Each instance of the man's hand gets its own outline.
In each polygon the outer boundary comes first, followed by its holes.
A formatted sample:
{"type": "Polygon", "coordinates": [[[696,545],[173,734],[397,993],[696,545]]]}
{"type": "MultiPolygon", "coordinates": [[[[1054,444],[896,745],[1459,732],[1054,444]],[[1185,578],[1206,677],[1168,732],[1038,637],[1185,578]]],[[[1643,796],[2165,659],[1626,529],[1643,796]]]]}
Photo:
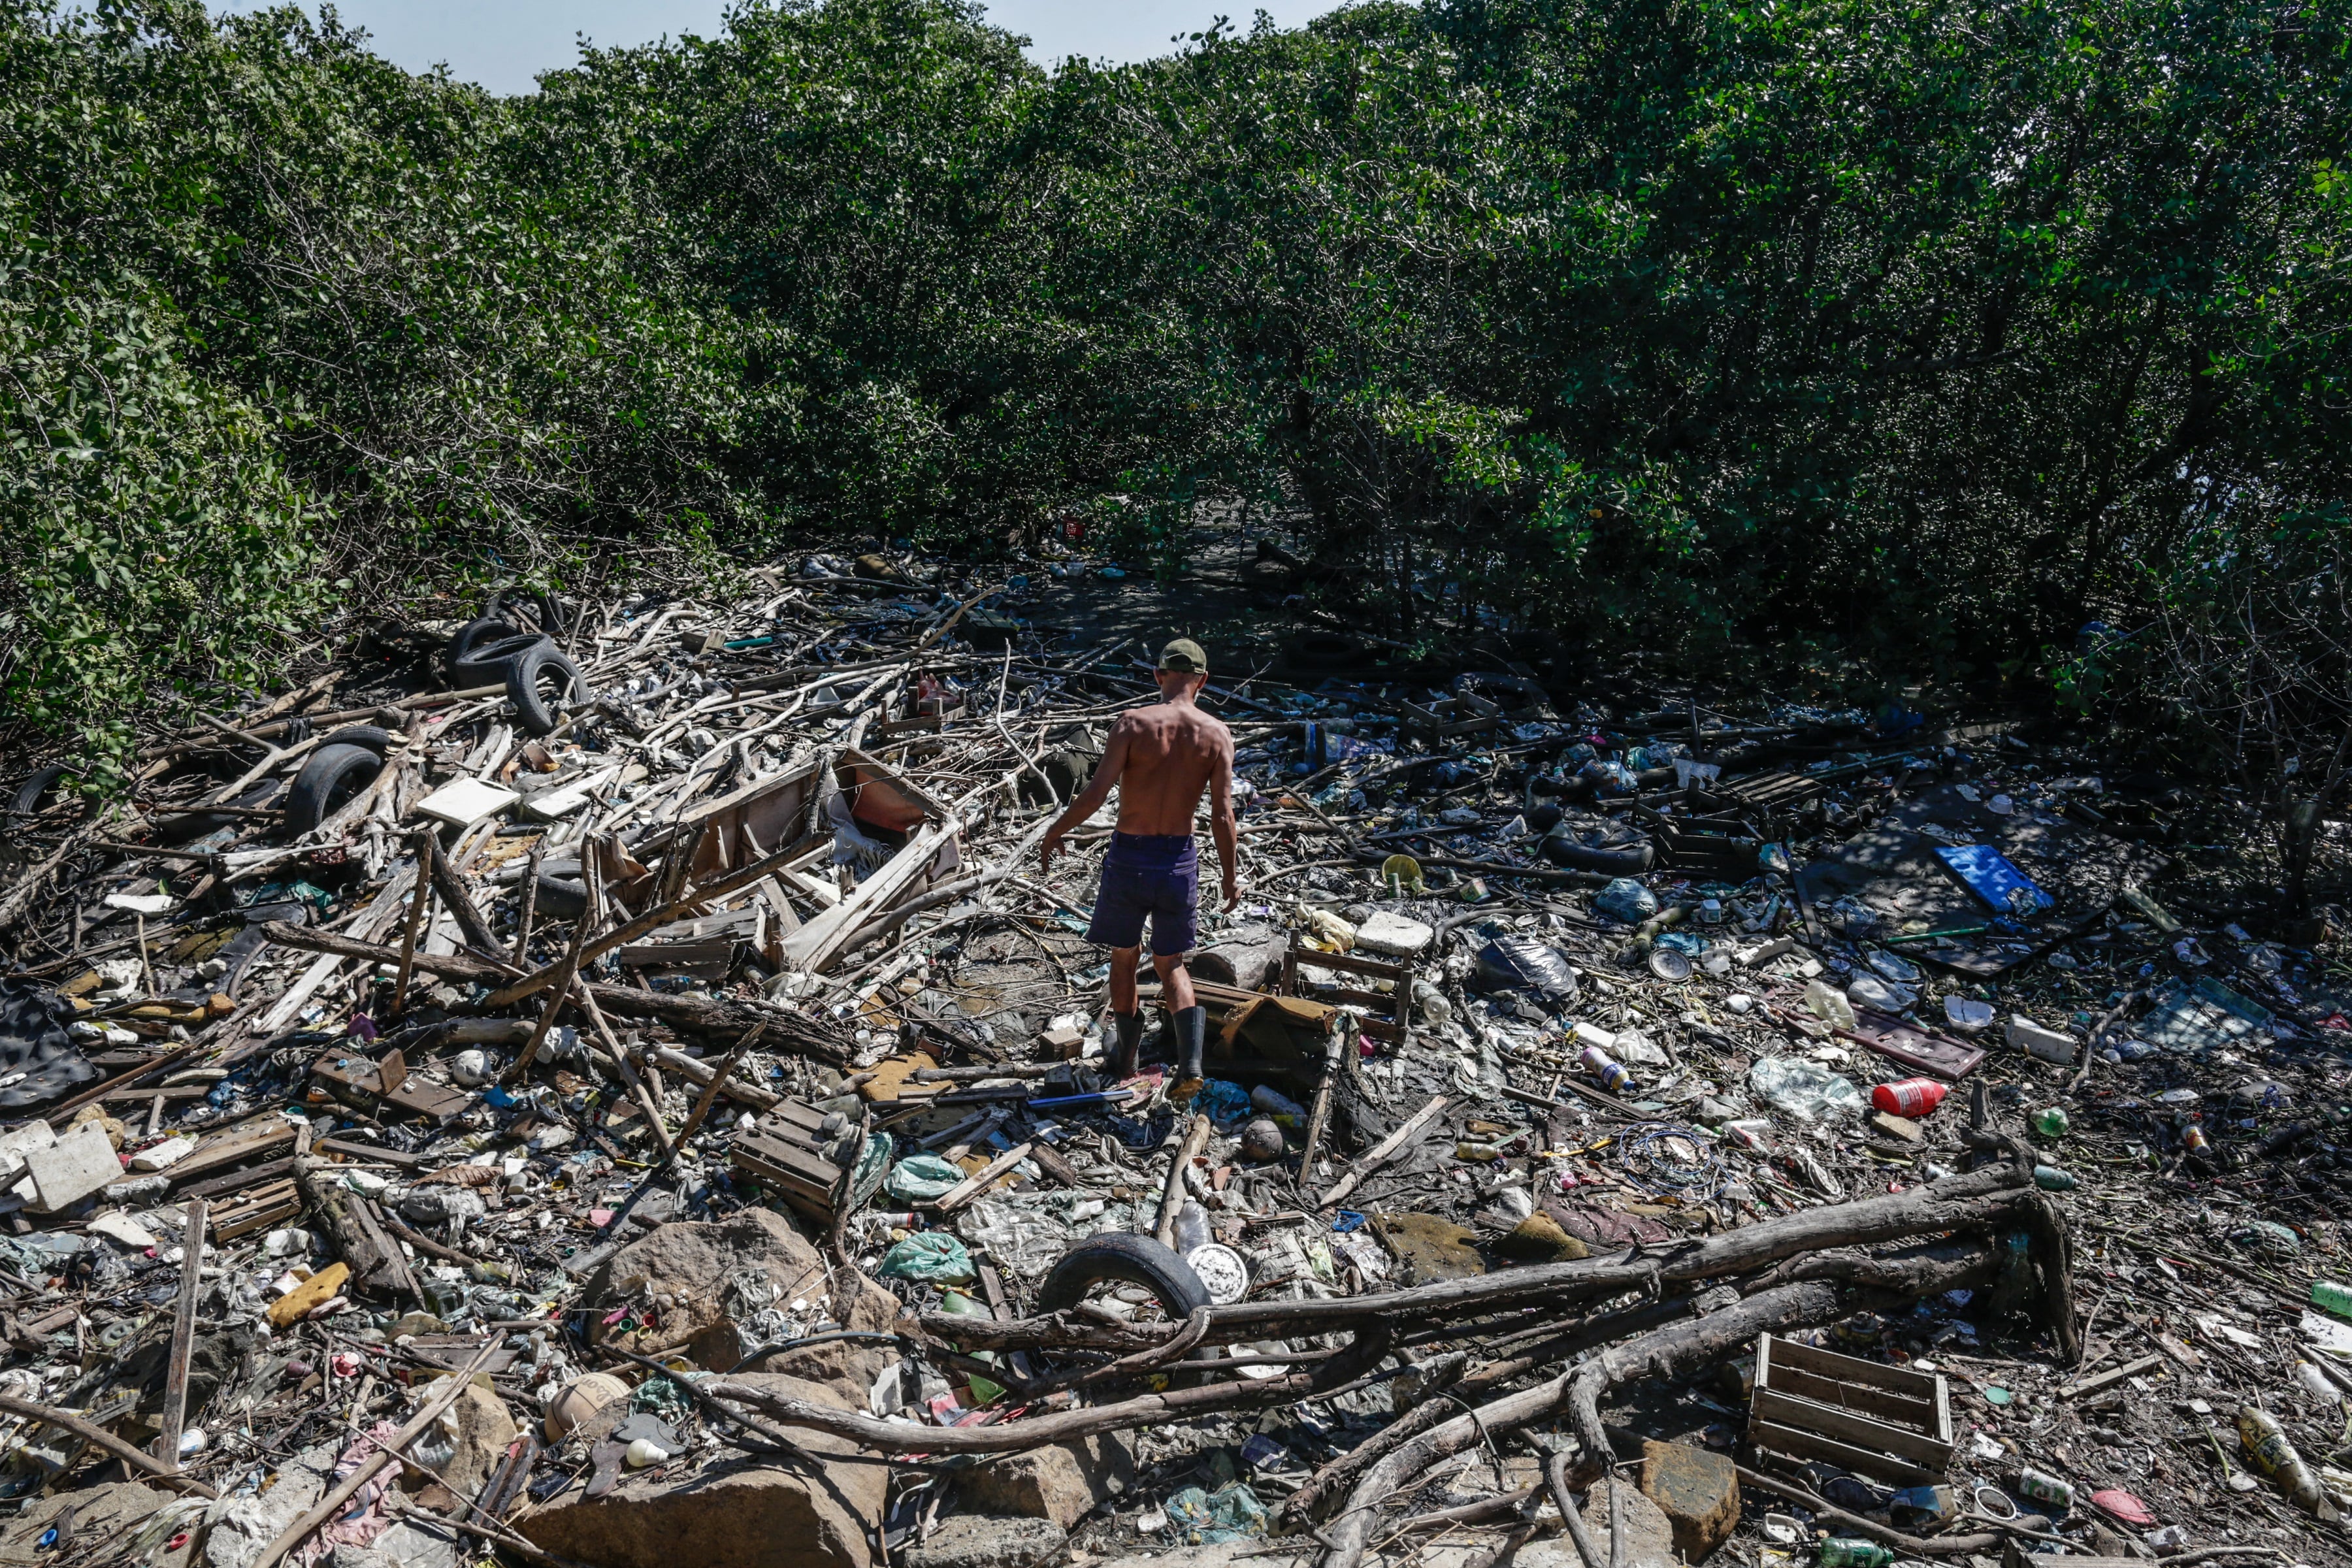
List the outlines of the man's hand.
{"type": "Polygon", "coordinates": [[[1050,872],[1051,862],[1061,847],[1065,835],[1064,830],[1057,826],[1048,830],[1040,845],[1041,876],[1050,872]]]}
{"type": "Polygon", "coordinates": [[[1224,878],[1223,896],[1221,909],[1223,912],[1230,912],[1236,908],[1240,892],[1239,879],[1237,875],[1229,875],[1224,878]]]}

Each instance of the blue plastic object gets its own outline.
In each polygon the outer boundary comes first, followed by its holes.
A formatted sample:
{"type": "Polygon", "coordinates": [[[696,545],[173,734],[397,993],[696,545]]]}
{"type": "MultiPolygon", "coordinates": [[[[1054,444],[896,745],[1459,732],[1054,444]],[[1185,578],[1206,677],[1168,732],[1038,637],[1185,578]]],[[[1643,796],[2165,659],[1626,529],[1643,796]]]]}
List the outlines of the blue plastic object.
{"type": "Polygon", "coordinates": [[[1935,852],[1956,879],[1996,911],[2027,918],[2053,907],[2055,901],[1990,845],[1957,847],[1938,847],[1935,852]]]}

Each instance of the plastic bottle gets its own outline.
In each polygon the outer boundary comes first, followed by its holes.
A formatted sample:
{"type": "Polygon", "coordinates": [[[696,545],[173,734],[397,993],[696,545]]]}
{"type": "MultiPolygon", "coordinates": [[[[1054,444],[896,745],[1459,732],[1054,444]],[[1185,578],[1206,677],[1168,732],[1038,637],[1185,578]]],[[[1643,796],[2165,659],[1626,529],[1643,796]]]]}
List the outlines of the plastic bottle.
{"type": "Polygon", "coordinates": [[[1188,1198],[1179,1210],[1173,1226],[1176,1251],[1181,1256],[1213,1240],[1205,1210],[1197,1201],[1188,1198]]]}
{"type": "Polygon", "coordinates": [[[1874,1542],[1853,1537],[1832,1537],[1822,1542],[1819,1560],[1821,1568],[1887,1568],[1895,1560],[1895,1553],[1889,1548],[1874,1542]]]}
{"type": "Polygon", "coordinates": [[[1724,1122],[1721,1130],[1725,1135],[1739,1147],[1750,1152],[1767,1154],[1771,1152],[1773,1126],[1768,1119],[1756,1118],[1724,1122]]]}
{"type": "Polygon", "coordinates": [[[2034,1170],[2033,1178],[2036,1186],[2043,1190],[2057,1192],[2074,1190],[2078,1184],[2077,1180],[2071,1173],[2053,1166],[2037,1165],[2034,1170]]]}
{"type": "Polygon", "coordinates": [[[2326,1498],[2318,1481],[2275,1418],[2255,1405],[2243,1405],[2237,1413],[2240,1437],[2253,1466],[2269,1477],[2289,1500],[2307,1513],[2318,1515],[2326,1498]]]}
{"type": "Polygon", "coordinates": [[[2352,1285],[2322,1279],[2313,1281],[2310,1292],[2311,1304],[2339,1316],[2352,1318],[2352,1285]]]}
{"type": "Polygon", "coordinates": [[[2045,1137],[2054,1139],[2065,1137],[2071,1128],[2071,1120],[2063,1107],[2052,1106],[2032,1112],[2032,1122],[2036,1132],[2045,1137]]]}
{"type": "Polygon", "coordinates": [[[1612,1093],[1622,1094],[1632,1092],[1634,1088],[1634,1079],[1629,1069],[1611,1058],[1597,1046],[1587,1045],[1580,1053],[1580,1060],[1589,1073],[1612,1093]]]}
{"type": "Polygon", "coordinates": [[[2072,1509],[2075,1489],[2070,1482],[2044,1472],[2029,1468],[2020,1470],[2015,1489],[2026,1496],[2052,1505],[2063,1511],[2072,1509]]]}
{"type": "Polygon", "coordinates": [[[1926,1117],[1938,1108],[1948,1093],[1948,1086],[1933,1079],[1913,1078],[1874,1087],[1871,1099],[1875,1109],[1887,1113],[1914,1120],[1926,1117]]]}
{"type": "Polygon", "coordinates": [[[1252,1090],[1250,1100],[1253,1108],[1286,1126],[1299,1127],[1304,1125],[1308,1116],[1305,1108],[1267,1085],[1261,1084],[1252,1090]]]}

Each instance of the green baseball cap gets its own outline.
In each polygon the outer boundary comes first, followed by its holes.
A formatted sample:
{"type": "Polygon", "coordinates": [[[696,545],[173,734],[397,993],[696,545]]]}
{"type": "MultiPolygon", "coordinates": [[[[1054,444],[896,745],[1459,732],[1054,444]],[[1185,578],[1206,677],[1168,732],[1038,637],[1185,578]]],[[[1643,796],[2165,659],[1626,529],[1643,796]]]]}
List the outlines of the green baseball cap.
{"type": "Polygon", "coordinates": [[[1157,667],[1158,670],[1206,675],[1209,668],[1205,652],[1195,640],[1179,637],[1167,643],[1162,649],[1157,667]]]}

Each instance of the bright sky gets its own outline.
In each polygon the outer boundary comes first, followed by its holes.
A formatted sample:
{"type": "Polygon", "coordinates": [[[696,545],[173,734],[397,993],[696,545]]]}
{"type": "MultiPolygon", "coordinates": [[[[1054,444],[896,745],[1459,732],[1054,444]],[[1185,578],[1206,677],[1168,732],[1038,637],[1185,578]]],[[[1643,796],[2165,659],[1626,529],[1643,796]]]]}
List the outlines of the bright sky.
{"type": "MultiPolygon", "coordinates": [[[[446,61],[457,76],[502,93],[532,91],[538,73],[574,63],[578,34],[603,47],[629,47],[688,33],[709,37],[721,30],[722,0],[340,0],[337,8],[345,24],[368,30],[376,53],[406,68],[420,71],[446,61]]],[[[1203,29],[1217,15],[1228,16],[1245,33],[1259,5],[1196,0],[1140,0],[1111,5],[1080,0],[990,0],[989,20],[1031,39],[1030,58],[1049,67],[1072,55],[1124,63],[1169,52],[1171,36],[1203,29]]],[[[1334,0],[1262,0],[1279,26],[1293,28],[1334,7],[1334,0]]],[[[261,0],[229,0],[215,9],[256,9],[261,0]]]]}

